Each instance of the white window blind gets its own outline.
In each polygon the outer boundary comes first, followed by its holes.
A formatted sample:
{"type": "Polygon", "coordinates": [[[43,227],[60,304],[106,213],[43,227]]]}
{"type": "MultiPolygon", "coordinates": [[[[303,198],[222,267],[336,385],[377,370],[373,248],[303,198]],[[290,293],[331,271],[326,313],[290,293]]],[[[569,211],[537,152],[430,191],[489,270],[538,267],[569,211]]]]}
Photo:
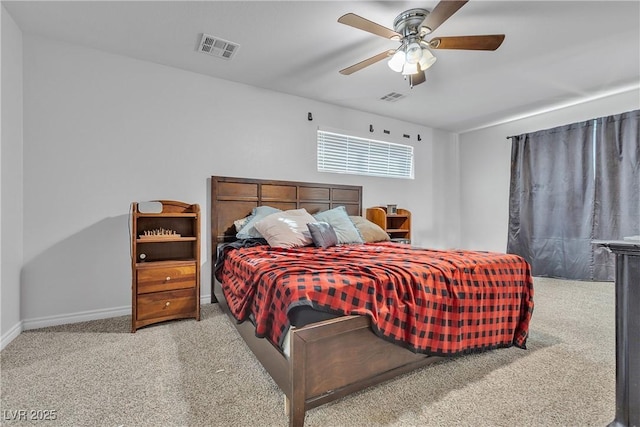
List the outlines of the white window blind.
{"type": "Polygon", "coordinates": [[[317,170],[323,172],[344,173],[386,177],[414,179],[414,172],[413,146],[386,142],[318,130],[317,135],[317,170]]]}

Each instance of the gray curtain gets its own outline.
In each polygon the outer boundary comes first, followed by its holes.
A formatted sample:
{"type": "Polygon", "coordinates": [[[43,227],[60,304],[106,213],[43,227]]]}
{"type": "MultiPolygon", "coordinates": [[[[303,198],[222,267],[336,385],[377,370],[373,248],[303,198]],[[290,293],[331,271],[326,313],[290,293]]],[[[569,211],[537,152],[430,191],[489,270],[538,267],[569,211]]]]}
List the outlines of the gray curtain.
{"type": "MultiPolygon", "coordinates": [[[[595,150],[595,182],[594,239],[615,240],[630,236],[640,236],[640,110],[598,119],[595,150]]],[[[593,258],[593,280],[613,280],[615,271],[613,257],[603,248],[595,248],[593,258]]]]}
{"type": "Polygon", "coordinates": [[[521,255],[530,263],[533,275],[581,279],[585,277],[584,266],[589,266],[591,259],[591,233],[594,183],[593,179],[592,142],[594,121],[589,121],[512,137],[509,230],[507,252],[521,255]]]}
{"type": "Polygon", "coordinates": [[[614,280],[614,257],[602,248],[596,248],[590,243],[594,239],[619,239],[640,234],[640,144],[639,140],[640,110],[627,113],[512,137],[512,157],[509,208],[508,252],[523,256],[531,265],[533,275],[583,280],[614,280]]]}

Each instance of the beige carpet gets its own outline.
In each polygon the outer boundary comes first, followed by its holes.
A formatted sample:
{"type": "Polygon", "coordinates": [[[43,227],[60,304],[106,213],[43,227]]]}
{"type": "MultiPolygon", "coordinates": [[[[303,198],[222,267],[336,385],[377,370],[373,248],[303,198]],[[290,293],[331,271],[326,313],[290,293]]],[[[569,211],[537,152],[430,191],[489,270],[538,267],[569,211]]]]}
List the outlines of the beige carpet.
{"type": "MultiPolygon", "coordinates": [[[[215,304],[203,307],[202,321],[184,320],[144,328],[133,334],[129,333],[130,320],[128,316],[24,332],[1,352],[1,425],[86,426],[286,426],[287,422],[283,407],[283,395],[246,347],[227,318],[215,304]],[[35,422],[10,420],[21,409],[27,416],[45,410],[55,411],[56,420],[35,422]]],[[[614,288],[612,283],[575,282],[535,278],[535,307],[527,350],[513,348],[454,359],[430,366],[324,406],[308,411],[305,426],[603,426],[613,421],[615,410],[615,349],[614,288]]]]}

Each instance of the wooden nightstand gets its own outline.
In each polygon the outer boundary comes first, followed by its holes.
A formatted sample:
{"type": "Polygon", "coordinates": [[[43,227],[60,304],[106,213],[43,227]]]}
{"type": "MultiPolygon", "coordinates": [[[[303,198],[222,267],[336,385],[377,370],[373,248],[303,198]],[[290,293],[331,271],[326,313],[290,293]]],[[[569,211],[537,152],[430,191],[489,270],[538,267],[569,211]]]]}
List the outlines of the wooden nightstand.
{"type": "Polygon", "coordinates": [[[409,210],[398,208],[396,209],[396,213],[392,214],[387,213],[387,208],[382,206],[367,208],[366,212],[366,216],[368,220],[373,222],[379,226],[388,233],[392,241],[403,243],[411,243],[411,214],[409,210]]]}
{"type": "Polygon", "coordinates": [[[200,210],[198,204],[188,204],[176,201],[160,200],[162,211],[158,213],[140,213],[138,203],[132,203],[131,227],[132,263],[132,333],[141,327],[164,321],[185,318],[194,318],[200,321],[200,210]]]}

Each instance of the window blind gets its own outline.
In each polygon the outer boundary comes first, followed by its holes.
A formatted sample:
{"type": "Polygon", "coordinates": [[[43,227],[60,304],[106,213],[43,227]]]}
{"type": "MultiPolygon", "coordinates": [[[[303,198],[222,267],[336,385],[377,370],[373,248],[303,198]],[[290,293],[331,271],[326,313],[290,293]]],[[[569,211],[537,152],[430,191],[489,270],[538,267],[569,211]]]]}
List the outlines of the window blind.
{"type": "Polygon", "coordinates": [[[317,169],[322,172],[343,173],[384,177],[414,179],[414,171],[413,146],[386,142],[319,130],[317,130],[317,169]]]}

